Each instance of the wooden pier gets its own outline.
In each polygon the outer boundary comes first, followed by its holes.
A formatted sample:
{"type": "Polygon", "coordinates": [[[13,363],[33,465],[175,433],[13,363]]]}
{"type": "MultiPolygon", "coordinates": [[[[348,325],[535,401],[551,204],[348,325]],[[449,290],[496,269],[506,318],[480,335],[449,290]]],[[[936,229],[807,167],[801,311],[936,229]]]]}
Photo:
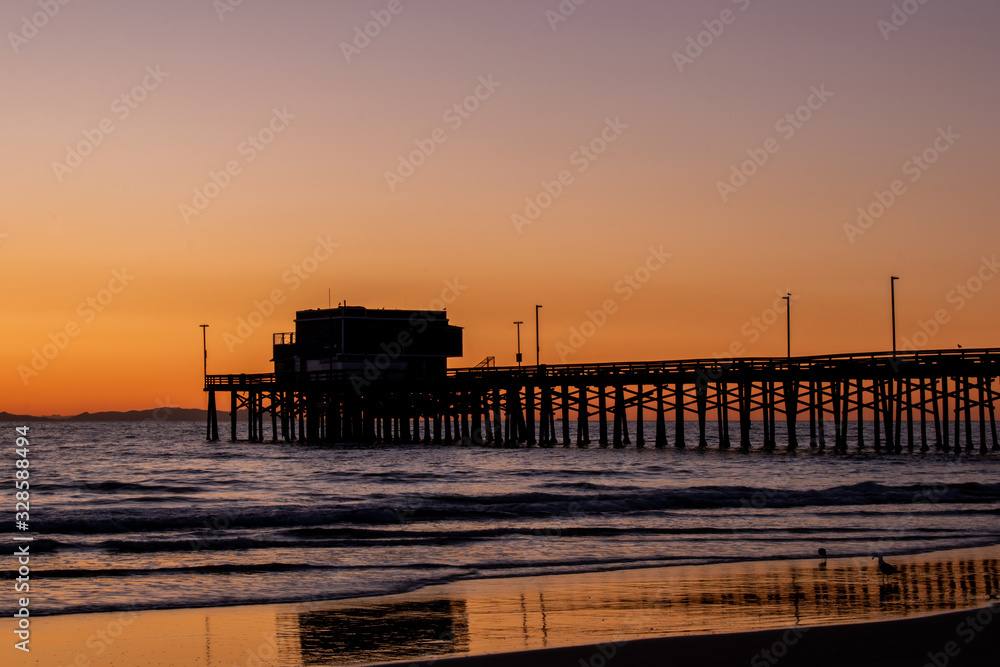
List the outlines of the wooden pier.
{"type": "Polygon", "coordinates": [[[709,359],[675,361],[451,369],[439,377],[416,380],[327,371],[205,376],[209,410],[208,439],[218,440],[216,394],[229,393],[230,439],[237,439],[239,411],[246,413],[246,439],[253,441],[461,444],[503,446],[710,447],[793,451],[805,445],[815,449],[836,451],[987,453],[1000,451],[995,420],[1000,348],[777,358],[709,359]]]}

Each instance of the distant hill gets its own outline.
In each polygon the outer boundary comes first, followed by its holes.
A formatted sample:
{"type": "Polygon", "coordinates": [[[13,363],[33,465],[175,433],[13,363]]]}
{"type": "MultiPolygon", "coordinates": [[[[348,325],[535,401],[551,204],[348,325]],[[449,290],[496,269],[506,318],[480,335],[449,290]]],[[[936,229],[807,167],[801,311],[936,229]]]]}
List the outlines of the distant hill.
{"type": "Polygon", "coordinates": [[[17,422],[40,421],[48,421],[61,420],[61,417],[41,417],[11,414],[6,412],[0,412],[0,422],[17,422]]]}
{"type": "Polygon", "coordinates": [[[92,422],[96,421],[109,422],[121,421],[125,422],[142,421],[207,421],[207,411],[202,409],[180,408],[170,407],[146,410],[122,412],[112,411],[93,413],[86,412],[70,417],[66,417],[63,421],[71,421],[92,422]]]}
{"type": "Polygon", "coordinates": [[[94,413],[85,412],[77,415],[67,417],[57,416],[46,416],[42,417],[25,415],[17,415],[4,412],[0,412],[0,422],[72,421],[77,422],[135,422],[150,421],[161,422],[165,421],[174,422],[207,421],[207,411],[202,409],[168,407],[145,410],[134,410],[125,412],[115,411],[109,411],[94,413]]]}

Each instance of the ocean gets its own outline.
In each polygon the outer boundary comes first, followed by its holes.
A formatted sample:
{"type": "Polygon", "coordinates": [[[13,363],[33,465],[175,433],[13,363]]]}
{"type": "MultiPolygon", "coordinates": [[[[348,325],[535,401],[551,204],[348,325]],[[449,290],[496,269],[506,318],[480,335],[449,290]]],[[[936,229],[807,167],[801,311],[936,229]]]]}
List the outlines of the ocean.
{"type": "MultiPolygon", "coordinates": [[[[796,454],[687,449],[539,448],[506,449],[414,445],[326,446],[279,443],[205,442],[203,423],[92,423],[42,422],[29,424],[31,504],[30,541],[32,615],[338,599],[402,592],[454,580],[758,560],[813,558],[821,546],[833,557],[902,554],[1000,543],[999,455],[889,454],[817,452],[804,445],[796,454]]],[[[2,596],[3,614],[14,604],[11,596],[2,596]]]]}

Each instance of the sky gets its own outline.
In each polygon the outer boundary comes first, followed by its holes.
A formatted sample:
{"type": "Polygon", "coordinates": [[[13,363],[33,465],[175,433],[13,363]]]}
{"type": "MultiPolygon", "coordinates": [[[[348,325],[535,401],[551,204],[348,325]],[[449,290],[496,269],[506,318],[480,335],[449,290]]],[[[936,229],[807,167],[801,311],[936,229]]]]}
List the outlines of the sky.
{"type": "Polygon", "coordinates": [[[986,0],[676,0],[372,0],[267,2],[263,0],[11,0],[0,5],[0,78],[5,122],[0,127],[0,273],[4,278],[0,410],[30,414],[204,406],[201,324],[207,324],[208,373],[268,372],[273,333],[293,331],[295,311],[346,303],[377,308],[447,308],[451,323],[465,328],[465,355],[450,364],[469,367],[492,355],[500,365],[513,365],[518,319],[525,359],[533,363],[535,304],[539,309],[541,362],[561,363],[784,355],[789,302],[793,355],[878,351],[891,349],[890,277],[896,276],[897,342],[903,350],[995,347],[1000,301],[997,174],[1000,4],[986,0]]]}

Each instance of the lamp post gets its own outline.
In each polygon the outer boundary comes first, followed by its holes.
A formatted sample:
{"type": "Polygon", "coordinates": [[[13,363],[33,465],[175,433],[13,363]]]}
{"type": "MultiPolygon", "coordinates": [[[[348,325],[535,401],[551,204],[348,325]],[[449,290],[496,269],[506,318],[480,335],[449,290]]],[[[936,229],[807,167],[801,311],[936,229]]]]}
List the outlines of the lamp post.
{"type": "Polygon", "coordinates": [[[539,310],[542,306],[537,304],[535,307],[536,333],[536,366],[540,365],[540,355],[539,322],[539,310]]]}
{"type": "Polygon", "coordinates": [[[791,294],[788,292],[786,296],[782,297],[786,302],[786,328],[787,350],[787,358],[791,359],[790,314],[790,306],[791,294]]]}
{"type": "Polygon", "coordinates": [[[891,307],[892,329],[892,348],[893,356],[896,356],[897,349],[896,342],[896,320],[895,297],[895,281],[899,280],[899,278],[895,276],[891,276],[891,307]]]}
{"type": "Polygon", "coordinates": [[[207,380],[207,340],[206,331],[209,324],[198,325],[203,329],[203,356],[204,372],[204,376],[207,380]]]}
{"type": "Polygon", "coordinates": [[[517,346],[516,361],[519,367],[522,361],[521,344],[520,331],[520,327],[523,323],[523,321],[515,321],[514,323],[517,328],[517,346]]]}

